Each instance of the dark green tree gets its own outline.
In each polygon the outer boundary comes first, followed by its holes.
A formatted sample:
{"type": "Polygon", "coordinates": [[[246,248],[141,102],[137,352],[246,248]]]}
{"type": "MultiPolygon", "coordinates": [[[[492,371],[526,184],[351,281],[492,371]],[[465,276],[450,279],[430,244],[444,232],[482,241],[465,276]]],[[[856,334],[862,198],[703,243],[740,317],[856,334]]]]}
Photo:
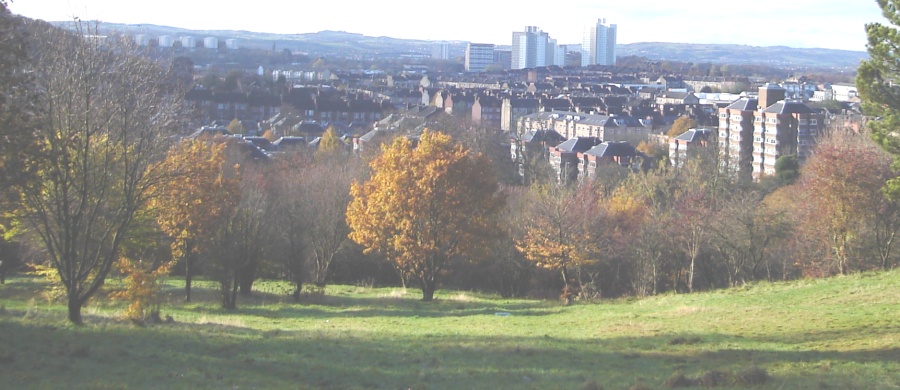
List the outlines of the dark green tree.
{"type": "MultiPolygon", "coordinates": [[[[890,26],[875,22],[865,25],[868,40],[867,48],[870,59],[861,62],[856,79],[857,88],[862,99],[865,113],[878,119],[869,123],[872,136],[876,142],[893,156],[895,170],[900,168],[900,107],[900,88],[893,81],[900,79],[900,54],[897,49],[900,45],[900,0],[876,0],[890,26]]],[[[886,193],[894,199],[900,199],[900,176],[887,181],[886,193]]]]}
{"type": "Polygon", "coordinates": [[[13,184],[25,180],[27,171],[24,167],[25,156],[36,151],[36,145],[33,130],[33,120],[36,109],[36,96],[28,69],[27,44],[27,36],[24,25],[19,17],[12,15],[7,8],[5,1],[0,0],[0,188],[7,189],[13,184]]]}
{"type": "Polygon", "coordinates": [[[794,153],[789,155],[785,155],[778,158],[775,165],[776,176],[783,184],[788,185],[793,184],[799,176],[799,161],[794,153]]]}

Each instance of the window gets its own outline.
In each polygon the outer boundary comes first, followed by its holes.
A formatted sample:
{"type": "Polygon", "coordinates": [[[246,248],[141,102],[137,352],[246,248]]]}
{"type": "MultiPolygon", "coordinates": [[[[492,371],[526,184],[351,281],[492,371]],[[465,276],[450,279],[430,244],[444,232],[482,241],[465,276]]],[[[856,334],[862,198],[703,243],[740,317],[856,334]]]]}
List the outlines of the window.
{"type": "Polygon", "coordinates": [[[810,119],[809,122],[810,125],[817,125],[817,119],[810,119]]]}
{"type": "Polygon", "coordinates": [[[754,119],[755,122],[762,122],[762,117],[760,116],[756,116],[754,119]]]}
{"type": "Polygon", "coordinates": [[[771,124],[778,124],[778,122],[777,118],[766,118],[766,123],[771,124]]]}

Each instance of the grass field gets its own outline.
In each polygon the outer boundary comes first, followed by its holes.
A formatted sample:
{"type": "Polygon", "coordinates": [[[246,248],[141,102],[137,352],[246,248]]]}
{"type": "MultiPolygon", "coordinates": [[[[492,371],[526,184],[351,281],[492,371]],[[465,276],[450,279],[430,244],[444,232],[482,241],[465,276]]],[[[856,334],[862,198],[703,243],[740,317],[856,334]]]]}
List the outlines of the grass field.
{"type": "Polygon", "coordinates": [[[206,388],[541,389],[617,389],[668,388],[681,385],[696,387],[782,389],[900,389],[900,272],[895,272],[770,284],[691,295],[669,295],[640,300],[621,300],[563,306],[556,302],[506,299],[460,291],[439,291],[434,303],[419,302],[419,291],[332,285],[324,298],[294,305],[286,295],[287,287],[274,282],[259,282],[253,298],[239,300],[236,312],[221,311],[215,286],[201,283],[195,290],[195,303],[181,303],[181,280],[169,280],[165,290],[169,301],[162,309],[175,322],[140,327],[120,319],[124,304],[99,300],[83,310],[87,327],[67,325],[64,304],[48,302],[43,296],[44,282],[28,277],[13,277],[0,287],[0,388],[206,388]]]}

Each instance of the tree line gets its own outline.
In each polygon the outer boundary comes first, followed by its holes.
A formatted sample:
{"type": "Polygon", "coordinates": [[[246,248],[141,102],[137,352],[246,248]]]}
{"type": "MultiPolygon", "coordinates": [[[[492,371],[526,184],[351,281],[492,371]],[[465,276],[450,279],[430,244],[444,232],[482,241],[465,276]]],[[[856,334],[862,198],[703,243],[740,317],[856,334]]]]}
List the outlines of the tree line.
{"type": "MultiPolygon", "coordinates": [[[[399,135],[386,141],[380,150],[355,155],[329,130],[315,152],[286,153],[270,160],[248,158],[246,144],[234,137],[179,140],[184,127],[183,85],[166,65],[148,58],[128,40],[91,34],[90,25],[72,33],[13,17],[0,2],[3,89],[0,102],[2,158],[4,245],[13,242],[30,249],[31,258],[53,268],[65,290],[70,322],[82,324],[81,309],[113,273],[126,276],[128,287],[117,295],[133,301],[128,314],[139,319],[159,313],[152,282],[167,272],[185,276],[185,299],[190,300],[192,282],[198,275],[218,283],[224,308],[234,309],[259,277],[280,278],[294,283],[293,298],[324,293],[327,282],[418,286],[427,302],[442,285],[496,293],[508,296],[559,297],[566,301],[689,292],[734,286],[756,281],[825,276],[896,267],[897,198],[885,183],[895,178],[891,155],[878,146],[895,142],[884,120],[872,128],[874,136],[837,131],[821,138],[816,151],[798,171],[783,163],[779,174],[748,184],[722,163],[718,147],[711,145],[675,168],[665,163],[639,173],[612,164],[591,180],[558,185],[545,158],[536,160],[529,186],[517,185],[503,134],[450,118],[417,135],[399,135]]],[[[864,96],[881,96],[868,92],[881,84],[872,80],[860,89],[864,96]]],[[[2,275],[7,269],[11,251],[3,251],[2,275]]],[[[859,76],[880,75],[876,63],[859,76]]]]}

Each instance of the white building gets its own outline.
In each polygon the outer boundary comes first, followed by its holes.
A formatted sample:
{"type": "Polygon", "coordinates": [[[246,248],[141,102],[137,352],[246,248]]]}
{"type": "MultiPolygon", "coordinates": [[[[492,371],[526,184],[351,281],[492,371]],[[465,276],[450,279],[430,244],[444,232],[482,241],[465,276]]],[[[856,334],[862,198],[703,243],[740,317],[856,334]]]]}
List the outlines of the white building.
{"type": "Polygon", "coordinates": [[[849,101],[858,96],[858,92],[855,84],[838,83],[830,85],[833,92],[833,98],[838,101],[843,102],[849,101]]]}
{"type": "Polygon", "coordinates": [[[615,65],[616,61],[616,48],[617,24],[608,24],[605,18],[603,19],[598,19],[597,23],[586,27],[583,43],[583,53],[588,55],[582,55],[582,66],[595,65],[615,65]]]}
{"type": "Polygon", "coordinates": [[[527,26],[525,32],[513,32],[511,69],[522,69],[565,64],[557,64],[557,41],[550,38],[548,33],[544,32],[535,26],[527,26]]]}
{"type": "Polygon", "coordinates": [[[150,38],[148,35],[144,34],[139,34],[134,36],[134,43],[139,46],[144,47],[149,46],[150,38]]]}
{"type": "Polygon", "coordinates": [[[235,39],[225,39],[225,44],[228,49],[235,50],[239,49],[240,45],[240,44],[239,40],[235,39]]]}
{"type": "Polygon", "coordinates": [[[163,35],[158,37],[158,46],[161,47],[172,47],[174,43],[174,40],[172,36],[167,35],[163,35]]]}
{"type": "Polygon", "coordinates": [[[214,37],[207,37],[205,38],[204,39],[204,47],[210,49],[218,49],[218,38],[214,37]]]}
{"type": "Polygon", "coordinates": [[[196,41],[195,37],[191,36],[182,36],[184,37],[180,37],[181,46],[184,48],[190,48],[192,49],[196,47],[196,41]]]}

